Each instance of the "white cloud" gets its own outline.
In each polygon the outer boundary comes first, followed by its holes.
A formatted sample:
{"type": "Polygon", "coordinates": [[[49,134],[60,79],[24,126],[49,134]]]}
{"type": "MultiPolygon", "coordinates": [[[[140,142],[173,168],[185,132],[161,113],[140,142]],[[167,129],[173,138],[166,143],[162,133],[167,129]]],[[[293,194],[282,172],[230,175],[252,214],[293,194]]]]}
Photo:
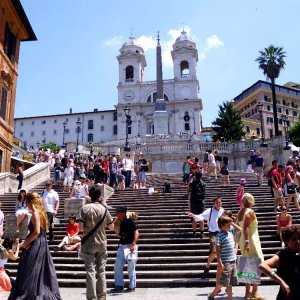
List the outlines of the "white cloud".
{"type": "Polygon", "coordinates": [[[146,52],[151,49],[155,49],[157,41],[151,36],[147,36],[143,35],[136,39],[136,43],[141,46],[144,50],[146,52]]]}
{"type": "Polygon", "coordinates": [[[105,41],[104,44],[106,46],[111,46],[118,45],[122,44],[123,40],[123,37],[121,36],[115,36],[110,39],[105,41]]]}
{"type": "Polygon", "coordinates": [[[212,49],[222,47],[224,46],[224,42],[220,40],[220,38],[216,35],[214,34],[206,38],[206,44],[202,51],[199,51],[198,56],[200,60],[204,60],[205,59],[208,52],[212,49]]]}

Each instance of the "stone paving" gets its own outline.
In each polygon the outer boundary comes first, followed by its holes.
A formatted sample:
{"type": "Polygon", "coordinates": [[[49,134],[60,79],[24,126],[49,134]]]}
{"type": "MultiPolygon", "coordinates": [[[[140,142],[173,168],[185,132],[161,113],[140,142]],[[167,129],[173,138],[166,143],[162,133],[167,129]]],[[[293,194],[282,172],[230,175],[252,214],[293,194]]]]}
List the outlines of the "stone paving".
{"type": "MultiPolygon", "coordinates": [[[[207,299],[207,295],[213,288],[139,288],[133,293],[112,294],[108,293],[107,300],[166,300],[203,300],[207,299]]],[[[85,293],[85,289],[77,288],[60,288],[61,294],[63,300],[85,300],[86,298],[85,293]]],[[[260,286],[259,289],[260,293],[264,296],[266,300],[275,300],[279,287],[277,286],[260,286]]],[[[244,300],[244,294],[245,288],[242,286],[238,286],[233,288],[234,295],[233,300],[244,300]]],[[[227,299],[226,294],[224,293],[220,293],[219,297],[215,297],[216,300],[223,300],[227,299]]],[[[0,293],[0,300],[6,300],[8,297],[8,293],[0,293]]]]}

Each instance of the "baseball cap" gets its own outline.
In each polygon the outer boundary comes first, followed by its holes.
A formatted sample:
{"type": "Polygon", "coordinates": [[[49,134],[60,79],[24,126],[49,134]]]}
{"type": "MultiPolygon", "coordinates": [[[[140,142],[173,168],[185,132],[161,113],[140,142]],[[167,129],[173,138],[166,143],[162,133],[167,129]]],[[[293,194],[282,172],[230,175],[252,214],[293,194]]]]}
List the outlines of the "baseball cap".
{"type": "Polygon", "coordinates": [[[125,212],[126,214],[127,210],[127,207],[125,206],[118,206],[120,207],[116,207],[116,212],[125,212]]]}

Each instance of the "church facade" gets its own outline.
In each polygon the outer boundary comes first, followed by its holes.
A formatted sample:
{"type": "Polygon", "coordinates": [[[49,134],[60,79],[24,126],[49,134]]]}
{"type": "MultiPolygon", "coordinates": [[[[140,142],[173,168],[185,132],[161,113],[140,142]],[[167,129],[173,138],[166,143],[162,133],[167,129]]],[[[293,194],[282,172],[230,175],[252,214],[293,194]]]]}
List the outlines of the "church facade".
{"type": "Polygon", "coordinates": [[[196,138],[201,132],[201,122],[202,100],[198,97],[200,89],[197,74],[198,51],[194,42],[187,35],[183,30],[174,43],[171,53],[173,62],[174,78],[167,80],[144,81],[144,75],[147,66],[145,54],[143,48],[135,42],[134,37],[130,37],[123,45],[117,58],[119,66],[118,102],[115,106],[115,110],[101,111],[96,109],[91,112],[74,113],[70,110],[68,114],[38,116],[15,119],[15,136],[24,141],[24,146],[33,147],[46,141],[54,142],[58,145],[78,140],[84,144],[91,142],[95,144],[120,142],[124,140],[126,135],[126,121],[125,108],[129,109],[131,122],[128,128],[128,135],[129,143],[136,143],[137,138],[160,133],[172,136],[187,134],[196,138]],[[158,102],[163,100],[163,119],[165,123],[163,129],[158,130],[157,113],[158,102]],[[161,92],[163,96],[158,95],[158,88],[161,92]]]}

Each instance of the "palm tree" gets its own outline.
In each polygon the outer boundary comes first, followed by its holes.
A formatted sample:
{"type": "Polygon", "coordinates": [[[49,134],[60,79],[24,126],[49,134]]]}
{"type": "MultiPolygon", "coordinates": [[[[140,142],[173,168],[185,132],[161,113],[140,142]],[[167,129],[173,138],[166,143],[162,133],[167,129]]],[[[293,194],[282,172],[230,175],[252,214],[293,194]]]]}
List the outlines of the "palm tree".
{"type": "Polygon", "coordinates": [[[275,136],[279,136],[278,123],[277,110],[277,106],[275,90],[275,78],[278,78],[280,73],[281,69],[284,69],[285,63],[284,59],[286,56],[286,52],[284,52],[282,47],[274,47],[274,45],[270,45],[269,47],[264,49],[263,51],[259,51],[260,56],[254,61],[259,62],[259,68],[263,70],[264,75],[266,75],[271,81],[272,96],[273,104],[274,127],[275,129],[275,136]]]}

